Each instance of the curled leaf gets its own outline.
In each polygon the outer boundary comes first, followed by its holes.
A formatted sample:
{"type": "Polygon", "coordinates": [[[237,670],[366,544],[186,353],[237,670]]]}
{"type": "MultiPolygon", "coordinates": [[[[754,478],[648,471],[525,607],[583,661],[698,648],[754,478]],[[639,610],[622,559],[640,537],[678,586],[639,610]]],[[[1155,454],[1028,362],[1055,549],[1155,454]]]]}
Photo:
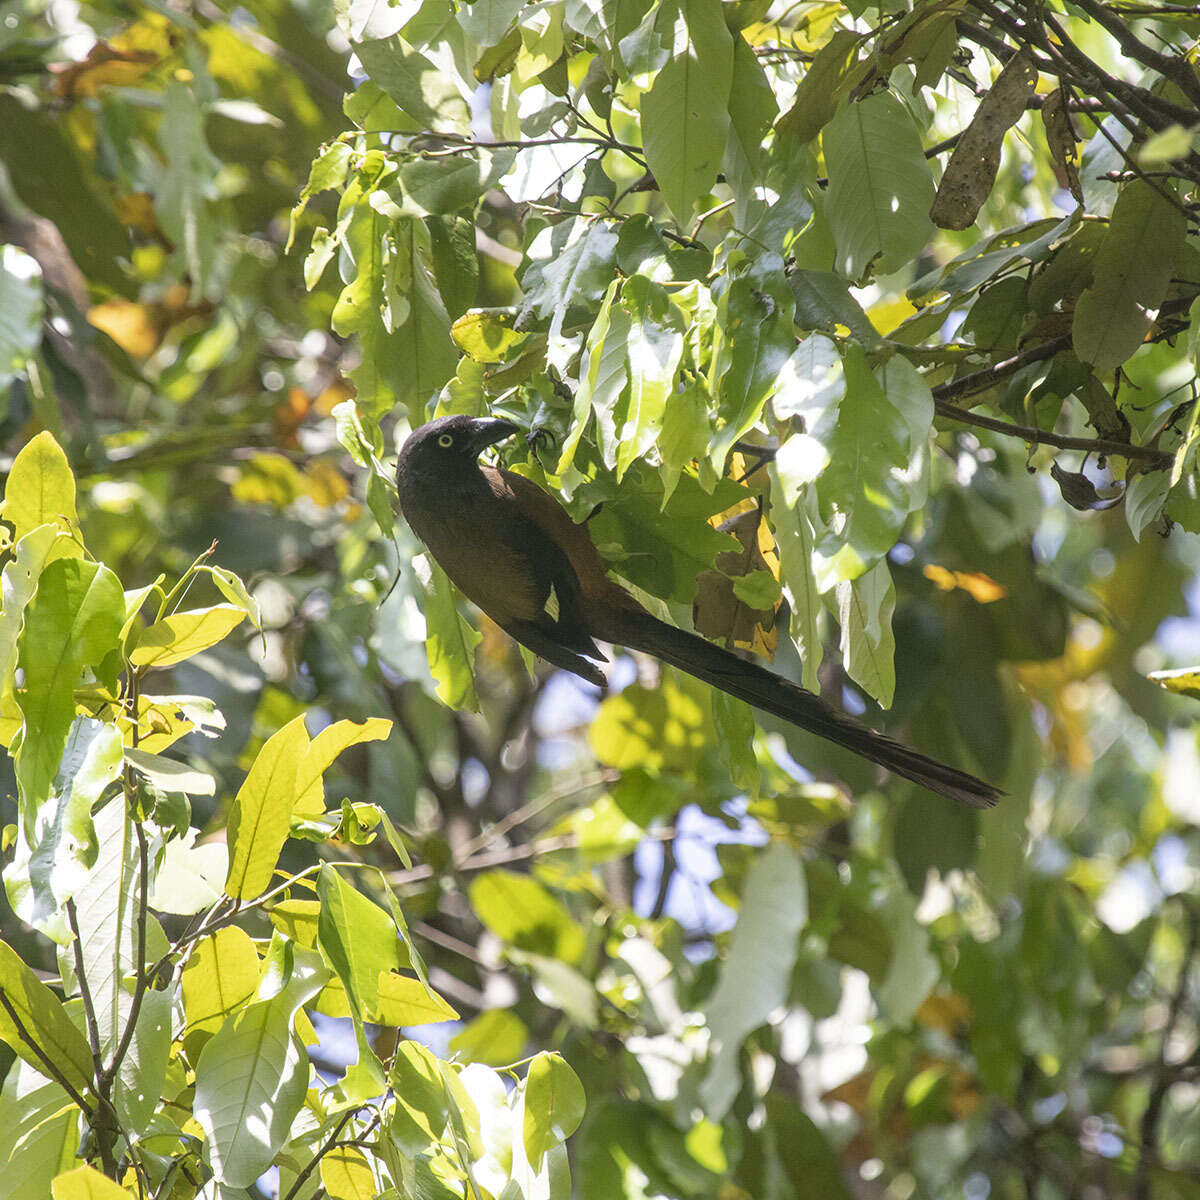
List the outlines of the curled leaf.
{"type": "Polygon", "coordinates": [[[1011,58],[979,105],[973,118],[961,137],[946,168],[930,211],[933,222],[942,229],[964,230],[973,223],[994,184],[1000,160],[1001,145],[1005,134],[1024,112],[1027,98],[1032,94],[1037,78],[1037,71],[1031,55],[1025,47],[1011,58]]]}

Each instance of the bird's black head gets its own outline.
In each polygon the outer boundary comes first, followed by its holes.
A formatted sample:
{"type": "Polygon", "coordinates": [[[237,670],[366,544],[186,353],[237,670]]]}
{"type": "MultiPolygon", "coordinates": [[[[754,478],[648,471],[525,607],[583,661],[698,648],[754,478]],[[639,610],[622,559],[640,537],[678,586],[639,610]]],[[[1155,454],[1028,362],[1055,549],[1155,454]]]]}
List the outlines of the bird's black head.
{"type": "Polygon", "coordinates": [[[520,427],[510,421],[494,418],[475,418],[464,415],[453,415],[436,419],[416,429],[406,440],[398,456],[397,471],[399,479],[411,474],[440,476],[456,474],[465,467],[473,467],[478,456],[486,448],[516,433],[520,427]]]}

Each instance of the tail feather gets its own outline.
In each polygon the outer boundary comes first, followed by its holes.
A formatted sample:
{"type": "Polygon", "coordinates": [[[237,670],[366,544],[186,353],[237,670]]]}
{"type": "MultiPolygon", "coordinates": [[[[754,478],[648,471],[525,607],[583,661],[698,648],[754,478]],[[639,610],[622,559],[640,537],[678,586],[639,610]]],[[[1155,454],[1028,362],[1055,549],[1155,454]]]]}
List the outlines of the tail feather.
{"type": "Polygon", "coordinates": [[[934,792],[975,808],[990,808],[1004,794],[1002,790],[962,771],[920,753],[836,711],[817,696],[753,662],[744,660],[709,641],[660,621],[648,613],[626,609],[607,613],[612,628],[600,636],[633,649],[641,650],[761,710],[826,739],[934,792]]]}

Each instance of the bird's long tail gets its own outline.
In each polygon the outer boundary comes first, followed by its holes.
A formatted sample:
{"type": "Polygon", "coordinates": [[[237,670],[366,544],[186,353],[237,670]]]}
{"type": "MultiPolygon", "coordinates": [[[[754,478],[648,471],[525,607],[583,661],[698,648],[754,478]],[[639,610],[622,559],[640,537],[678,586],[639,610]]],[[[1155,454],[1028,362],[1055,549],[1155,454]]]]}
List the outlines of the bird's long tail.
{"type": "Polygon", "coordinates": [[[644,611],[609,610],[605,624],[612,626],[599,636],[630,648],[643,651],[757,708],[826,739],[934,792],[975,808],[991,807],[1004,794],[1001,790],[969,774],[919,753],[836,711],[817,696],[751,661],[747,661],[700,637],[667,624],[644,611]]]}

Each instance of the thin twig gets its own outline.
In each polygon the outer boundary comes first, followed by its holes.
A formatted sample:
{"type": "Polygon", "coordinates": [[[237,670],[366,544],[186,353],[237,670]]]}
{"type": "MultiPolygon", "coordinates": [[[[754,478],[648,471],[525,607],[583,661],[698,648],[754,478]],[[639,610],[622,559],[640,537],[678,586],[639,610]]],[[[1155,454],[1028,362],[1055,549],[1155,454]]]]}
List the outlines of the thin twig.
{"type": "Polygon", "coordinates": [[[549,792],[529,802],[505,816],[462,847],[461,856],[466,859],[493,844],[517,826],[533,818],[550,806],[592,788],[613,782],[620,776],[616,771],[600,771],[570,785],[549,792]]]}
{"type": "Polygon", "coordinates": [[[319,1165],[323,1157],[333,1146],[342,1130],[355,1114],[356,1109],[351,1109],[344,1114],[319,1150],[315,1152],[313,1156],[299,1174],[286,1194],[282,1195],[281,1200],[294,1200],[299,1193],[300,1189],[312,1173],[319,1165]]]}
{"type": "Polygon", "coordinates": [[[1009,436],[1018,437],[1031,444],[1048,445],[1063,449],[1089,451],[1097,454],[1118,456],[1150,463],[1153,469],[1168,469],[1174,461],[1174,454],[1148,447],[1134,445],[1113,439],[1080,437],[1044,431],[1035,427],[1002,421],[944,402],[935,400],[935,409],[938,416],[1009,436]]]}
{"type": "Polygon", "coordinates": [[[69,925],[73,935],[73,954],[76,974],[82,996],[86,1027],[93,1057],[95,1075],[99,1079],[103,1068],[100,1037],[91,989],[87,981],[82,950],[82,941],[78,921],[77,908],[73,898],[67,900],[65,907],[69,925]]]}

